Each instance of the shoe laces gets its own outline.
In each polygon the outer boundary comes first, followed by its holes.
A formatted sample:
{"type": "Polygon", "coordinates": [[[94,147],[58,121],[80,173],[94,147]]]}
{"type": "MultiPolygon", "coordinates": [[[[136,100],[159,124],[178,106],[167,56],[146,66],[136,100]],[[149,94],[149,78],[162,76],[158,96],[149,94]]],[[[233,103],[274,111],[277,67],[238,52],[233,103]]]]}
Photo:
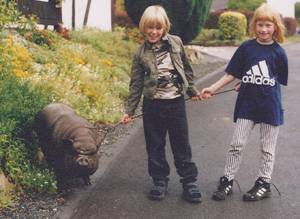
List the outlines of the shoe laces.
{"type": "Polygon", "coordinates": [[[240,192],[241,194],[241,189],[238,182],[234,179],[233,180],[238,186],[240,192]]]}
{"type": "Polygon", "coordinates": [[[278,193],[281,198],[281,194],[279,190],[275,185],[276,184],[270,183],[270,185],[274,186],[278,193]]]}

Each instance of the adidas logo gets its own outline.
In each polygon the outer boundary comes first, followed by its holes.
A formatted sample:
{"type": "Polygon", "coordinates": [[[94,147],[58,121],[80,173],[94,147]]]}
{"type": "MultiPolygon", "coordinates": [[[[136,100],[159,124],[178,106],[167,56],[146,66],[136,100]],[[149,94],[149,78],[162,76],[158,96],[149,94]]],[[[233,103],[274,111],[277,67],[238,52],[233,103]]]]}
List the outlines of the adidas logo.
{"type": "Polygon", "coordinates": [[[227,194],[229,191],[230,193],[231,187],[231,185],[229,185],[229,186],[225,188],[224,192],[227,194]]]}
{"type": "Polygon", "coordinates": [[[260,188],[262,189],[259,189],[257,193],[255,194],[260,197],[264,195],[267,190],[264,188],[260,188]]]}
{"type": "Polygon", "coordinates": [[[250,70],[246,72],[247,75],[242,78],[243,83],[250,83],[260,85],[267,85],[274,86],[276,82],[274,78],[270,78],[270,77],[267,65],[265,60],[259,62],[259,65],[254,65],[250,70]]]}

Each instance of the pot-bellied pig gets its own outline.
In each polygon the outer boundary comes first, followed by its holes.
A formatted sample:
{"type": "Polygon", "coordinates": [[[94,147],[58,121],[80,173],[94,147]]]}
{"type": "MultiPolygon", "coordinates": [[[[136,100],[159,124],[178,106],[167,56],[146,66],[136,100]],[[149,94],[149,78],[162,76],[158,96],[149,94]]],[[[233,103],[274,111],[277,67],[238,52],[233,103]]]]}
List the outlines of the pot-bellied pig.
{"type": "Polygon", "coordinates": [[[98,150],[102,141],[100,136],[97,131],[89,121],[82,117],[77,115],[73,109],[66,105],[61,103],[51,103],[43,108],[38,114],[35,119],[35,129],[37,133],[39,141],[39,144],[50,168],[53,168],[57,177],[57,187],[59,188],[64,185],[66,181],[73,177],[82,177],[86,185],[91,185],[89,176],[93,174],[98,169],[99,161],[98,150]]]}

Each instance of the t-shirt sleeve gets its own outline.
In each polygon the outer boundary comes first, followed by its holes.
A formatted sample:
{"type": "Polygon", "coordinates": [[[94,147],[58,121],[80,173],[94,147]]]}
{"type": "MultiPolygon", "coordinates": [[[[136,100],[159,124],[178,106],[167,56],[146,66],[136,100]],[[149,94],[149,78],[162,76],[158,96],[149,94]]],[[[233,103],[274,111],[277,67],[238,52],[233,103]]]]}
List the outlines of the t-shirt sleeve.
{"type": "Polygon", "coordinates": [[[239,79],[241,80],[243,76],[244,68],[244,59],[245,61],[244,52],[244,48],[243,44],[239,47],[238,47],[234,54],[225,70],[225,72],[226,72],[234,77],[239,79]]]}
{"type": "Polygon", "coordinates": [[[288,61],[287,56],[284,50],[282,49],[283,50],[281,56],[279,57],[277,71],[278,79],[279,83],[286,86],[288,82],[288,61]]]}

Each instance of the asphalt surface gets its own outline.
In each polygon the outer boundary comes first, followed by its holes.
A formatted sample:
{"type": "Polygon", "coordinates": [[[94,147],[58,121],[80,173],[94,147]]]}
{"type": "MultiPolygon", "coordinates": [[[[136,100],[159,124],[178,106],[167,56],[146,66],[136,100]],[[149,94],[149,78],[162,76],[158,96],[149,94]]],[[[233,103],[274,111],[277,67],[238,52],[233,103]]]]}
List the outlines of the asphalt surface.
{"type": "MultiPolygon", "coordinates": [[[[168,192],[164,200],[160,201],[148,200],[147,195],[152,185],[152,181],[147,172],[147,159],[144,136],[141,122],[132,129],[129,134],[108,149],[108,155],[101,158],[98,171],[91,177],[93,185],[89,187],[80,189],[73,195],[68,204],[59,211],[59,218],[102,219],[178,219],[188,218],[193,219],[205,218],[240,219],[296,219],[300,218],[300,210],[299,205],[300,201],[299,182],[300,176],[299,147],[300,137],[299,133],[300,127],[299,119],[300,103],[299,86],[300,82],[299,69],[300,43],[284,45],[289,61],[289,85],[282,88],[282,96],[285,113],[285,124],[281,127],[276,152],[276,158],[272,181],[280,191],[281,197],[272,186],[272,197],[258,202],[245,202],[241,199],[243,194],[253,187],[257,175],[260,158],[259,137],[259,125],[254,128],[248,141],[239,171],[235,178],[241,187],[241,194],[235,182],[233,186],[233,194],[224,201],[215,201],[211,199],[212,193],[216,189],[219,178],[222,174],[234,128],[233,113],[237,93],[233,91],[214,96],[210,99],[198,102],[186,101],[189,124],[190,141],[193,151],[193,158],[199,169],[198,183],[202,194],[202,202],[198,204],[187,203],[181,197],[182,190],[179,177],[176,173],[170,148],[167,143],[167,155],[172,170],[170,177],[168,192]]],[[[224,74],[224,66],[216,71],[201,79],[196,83],[199,90],[212,84],[224,74]]],[[[234,87],[234,82],[221,89],[226,90],[234,87]]],[[[231,55],[233,51],[228,51],[231,55]]]]}

